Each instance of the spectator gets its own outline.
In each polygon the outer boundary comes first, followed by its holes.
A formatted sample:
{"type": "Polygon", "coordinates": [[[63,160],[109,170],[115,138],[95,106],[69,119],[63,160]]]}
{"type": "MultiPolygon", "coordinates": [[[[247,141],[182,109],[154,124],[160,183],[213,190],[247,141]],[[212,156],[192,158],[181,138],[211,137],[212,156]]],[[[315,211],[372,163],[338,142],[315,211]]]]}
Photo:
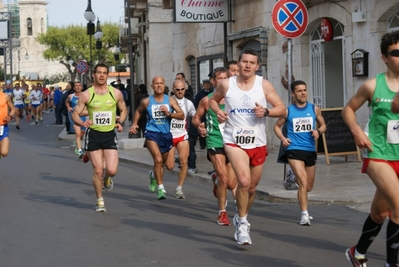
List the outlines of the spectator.
{"type": "Polygon", "coordinates": [[[55,116],[56,120],[54,124],[55,125],[62,125],[63,123],[62,114],[63,116],[62,105],[63,107],[62,102],[61,100],[63,96],[63,94],[58,85],[57,84],[54,88],[53,100],[53,104],[55,108],[55,116]]]}

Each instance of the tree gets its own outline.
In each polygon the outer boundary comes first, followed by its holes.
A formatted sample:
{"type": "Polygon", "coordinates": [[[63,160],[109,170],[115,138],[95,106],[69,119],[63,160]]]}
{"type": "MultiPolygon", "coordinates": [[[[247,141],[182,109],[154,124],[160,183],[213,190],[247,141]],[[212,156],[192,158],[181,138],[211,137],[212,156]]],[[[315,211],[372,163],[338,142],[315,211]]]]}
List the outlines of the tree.
{"type": "MultiPolygon", "coordinates": [[[[65,66],[70,76],[72,81],[75,81],[77,73],[76,64],[79,61],[83,59],[90,61],[90,38],[87,34],[86,26],[76,25],[72,25],[65,27],[49,27],[46,33],[40,34],[37,38],[39,43],[46,46],[46,48],[42,54],[45,59],[58,61],[65,66]],[[71,66],[69,63],[70,60],[74,60],[71,66]]],[[[101,50],[96,50],[96,40],[92,36],[92,56],[94,62],[96,59],[100,62],[112,65],[116,63],[110,48],[115,45],[119,37],[119,27],[117,24],[107,22],[101,25],[101,29],[103,33],[103,37],[101,40],[103,45],[101,50]]]]}

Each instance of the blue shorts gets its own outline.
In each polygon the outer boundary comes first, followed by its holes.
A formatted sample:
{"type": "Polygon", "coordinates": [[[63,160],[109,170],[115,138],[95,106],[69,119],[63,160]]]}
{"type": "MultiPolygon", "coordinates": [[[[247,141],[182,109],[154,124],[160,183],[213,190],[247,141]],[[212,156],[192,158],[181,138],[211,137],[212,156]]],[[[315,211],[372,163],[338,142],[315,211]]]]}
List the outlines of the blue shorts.
{"type": "Polygon", "coordinates": [[[1,142],[4,138],[8,138],[9,136],[9,131],[8,124],[4,124],[6,125],[0,125],[0,127],[4,127],[3,129],[3,133],[4,134],[0,135],[0,140],[1,142]]]}
{"type": "Polygon", "coordinates": [[[40,106],[42,104],[32,104],[32,107],[36,109],[36,108],[40,106]]]}
{"type": "MultiPolygon", "coordinates": [[[[73,110],[72,112],[68,112],[68,118],[70,122],[70,132],[74,132],[74,128],[73,127],[75,124],[73,120],[72,121],[72,116],[73,110]]],[[[86,116],[80,116],[80,118],[84,123],[86,120],[86,116]]],[[[85,127],[81,127],[81,130],[86,130],[86,128],[85,127]]]]}
{"type": "Polygon", "coordinates": [[[24,108],[24,104],[18,104],[13,106],[17,109],[23,109],[24,108]]]}
{"type": "Polygon", "coordinates": [[[163,154],[170,151],[172,147],[172,142],[173,138],[171,133],[160,133],[156,132],[146,131],[144,135],[145,140],[149,140],[153,141],[158,144],[161,154],[163,154]]]}

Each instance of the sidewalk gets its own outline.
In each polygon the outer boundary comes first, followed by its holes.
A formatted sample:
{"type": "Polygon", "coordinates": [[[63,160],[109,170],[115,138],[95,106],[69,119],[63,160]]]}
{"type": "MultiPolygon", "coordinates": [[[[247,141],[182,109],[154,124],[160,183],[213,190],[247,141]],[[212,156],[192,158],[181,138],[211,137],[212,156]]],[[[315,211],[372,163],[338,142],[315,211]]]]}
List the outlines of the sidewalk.
{"type": "MultiPolygon", "coordinates": [[[[326,164],[325,157],[319,155],[316,167],[316,177],[314,189],[309,194],[309,204],[332,204],[345,205],[367,213],[376,188],[366,174],[361,174],[361,163],[357,162],[357,157],[349,155],[346,163],[343,157],[330,157],[330,165],[326,164]]],[[[264,200],[271,202],[297,203],[297,191],[285,190],[282,184],[284,165],[277,163],[277,158],[278,148],[270,149],[264,168],[262,178],[257,188],[257,199],[264,200]]],[[[147,149],[143,148],[144,139],[128,139],[128,133],[129,127],[124,127],[123,133],[117,133],[119,142],[119,157],[121,162],[126,162],[151,169],[153,165],[153,161],[147,149]],[[136,147],[133,149],[125,149],[130,147],[136,147]]],[[[196,155],[197,153],[197,165],[198,173],[186,175],[188,180],[211,186],[212,184],[210,177],[207,173],[213,169],[212,165],[206,158],[206,150],[200,150],[197,144],[196,155]]],[[[74,135],[67,135],[65,129],[57,136],[61,140],[74,140],[74,135]]],[[[172,172],[177,176],[179,170],[176,166],[172,172]]]]}

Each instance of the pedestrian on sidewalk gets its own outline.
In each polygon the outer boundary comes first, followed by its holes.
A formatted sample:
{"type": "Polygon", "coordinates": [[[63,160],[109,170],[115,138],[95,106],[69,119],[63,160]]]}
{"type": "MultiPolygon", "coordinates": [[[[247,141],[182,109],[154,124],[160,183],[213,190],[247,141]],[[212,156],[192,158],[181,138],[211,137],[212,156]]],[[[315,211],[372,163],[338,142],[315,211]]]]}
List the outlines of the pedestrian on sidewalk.
{"type": "Polygon", "coordinates": [[[295,176],[295,182],[299,185],[298,192],[298,199],[301,212],[301,218],[299,224],[310,226],[312,217],[308,214],[308,193],[313,189],[315,178],[315,173],[317,156],[316,149],[316,141],[326,130],[326,125],[319,107],[307,101],[308,93],[306,83],[298,79],[291,84],[291,95],[294,103],[287,108],[285,116],[279,118],[276,122],[274,128],[275,133],[286,149],[285,155],[292,170],[295,176]],[[284,135],[281,128],[285,123],[287,126],[287,136],[284,135]]]}
{"type": "Polygon", "coordinates": [[[93,76],[93,86],[87,90],[80,93],[79,100],[72,114],[72,119],[77,126],[87,128],[85,148],[87,154],[92,164],[93,172],[92,181],[97,199],[97,205],[95,210],[99,212],[106,212],[105,203],[102,194],[102,186],[108,191],[111,191],[113,187],[113,182],[112,178],[117,174],[119,160],[117,146],[117,138],[115,128],[117,128],[118,132],[122,132],[127,115],[127,111],[122,93],[111,86],[107,86],[107,79],[109,71],[107,65],[100,63],[94,67],[93,76]],[[80,115],[85,113],[85,107],[90,118],[83,122],[80,115]],[[120,111],[120,116],[117,121],[116,114],[117,107],[120,111]]]}
{"type": "Polygon", "coordinates": [[[380,47],[383,61],[387,67],[387,71],[376,75],[376,77],[365,81],[343,109],[343,119],[351,131],[358,147],[365,150],[362,172],[367,174],[377,188],[371,206],[370,213],[363,225],[362,233],[356,245],[346,250],[346,257],[353,266],[366,266],[367,259],[365,255],[369,247],[380,231],[385,220],[389,214],[389,219],[386,232],[386,258],[385,267],[398,266],[399,236],[399,150],[399,140],[397,128],[399,115],[392,112],[391,108],[397,111],[392,104],[396,94],[399,90],[399,31],[384,34],[381,40],[380,47]],[[365,131],[357,124],[355,112],[367,102],[372,111],[365,131]]]}
{"type": "Polygon", "coordinates": [[[244,49],[239,56],[238,63],[239,75],[221,81],[209,101],[209,106],[216,115],[220,123],[225,122],[223,138],[225,152],[232,165],[236,175],[238,184],[236,196],[237,197],[238,217],[237,215],[235,238],[239,245],[248,245],[252,243],[249,233],[250,231],[250,225],[247,218],[255,197],[256,188],[261,178],[264,164],[266,160],[267,153],[266,142],[266,116],[279,117],[284,115],[285,111],[285,107],[271,83],[254,73],[260,68],[260,60],[257,51],[253,49],[244,49]],[[225,111],[220,110],[219,103],[224,98],[225,104],[225,111]],[[273,108],[269,110],[267,107],[268,102],[273,108]]]}
{"type": "Polygon", "coordinates": [[[154,161],[154,170],[149,172],[150,184],[148,189],[152,192],[158,191],[158,200],[166,199],[166,190],[164,189],[163,180],[164,165],[168,157],[169,152],[172,147],[172,135],[170,131],[170,120],[173,119],[184,120],[184,113],[180,108],[175,98],[164,94],[165,86],[165,79],[161,76],[155,76],[152,80],[151,86],[154,92],[154,94],[142,100],[136,110],[134,116],[132,125],[130,128],[130,133],[136,134],[139,130],[138,122],[142,112],[146,110],[148,114],[148,118],[145,135],[145,145],[149,151],[154,161]]]}
{"type": "Polygon", "coordinates": [[[61,125],[63,124],[62,111],[63,105],[61,100],[63,95],[63,94],[58,85],[55,85],[55,88],[53,96],[53,104],[55,107],[55,116],[56,120],[54,124],[55,125],[61,125]]]}

